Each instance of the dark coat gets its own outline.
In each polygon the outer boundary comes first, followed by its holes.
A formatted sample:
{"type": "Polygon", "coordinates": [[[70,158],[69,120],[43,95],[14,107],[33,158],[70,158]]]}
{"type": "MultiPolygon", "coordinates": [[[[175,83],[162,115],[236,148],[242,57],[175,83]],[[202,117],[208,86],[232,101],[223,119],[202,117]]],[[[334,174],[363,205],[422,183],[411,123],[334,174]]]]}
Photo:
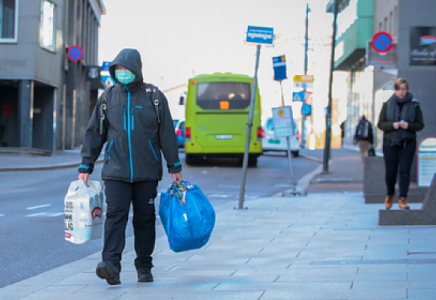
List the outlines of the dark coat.
{"type": "MultiPolygon", "coordinates": [[[[379,120],[377,125],[379,129],[384,132],[384,139],[390,139],[390,134],[395,134],[404,136],[404,141],[409,140],[416,140],[416,133],[424,128],[424,124],[422,112],[420,108],[419,103],[410,93],[406,96],[410,98],[411,103],[413,103],[414,111],[414,120],[406,120],[409,124],[407,129],[403,129],[401,128],[397,130],[393,127],[394,122],[399,122],[401,119],[401,115],[396,116],[392,120],[388,118],[388,105],[389,101],[393,101],[396,97],[395,94],[387,101],[383,105],[379,116],[379,120]]],[[[390,141],[393,143],[396,141],[390,141]]]]}
{"type": "Polygon", "coordinates": [[[87,128],[81,153],[82,161],[79,171],[92,173],[94,163],[98,157],[105,142],[107,141],[107,146],[105,152],[105,161],[102,171],[102,179],[118,180],[131,182],[162,179],[162,152],[166,160],[169,173],[177,173],[181,171],[181,163],[178,156],[177,142],[172,119],[166,97],[159,91],[157,92],[159,103],[159,121],[151,97],[153,92],[151,86],[143,83],[141,58],[139,52],[133,49],[123,49],[111,64],[109,69],[112,77],[117,83],[110,91],[108,98],[107,123],[103,123],[105,135],[100,135],[101,103],[103,97],[99,98],[87,128]],[[124,66],[136,75],[135,80],[127,85],[122,84],[115,79],[115,69],[116,65],[124,66]]]}

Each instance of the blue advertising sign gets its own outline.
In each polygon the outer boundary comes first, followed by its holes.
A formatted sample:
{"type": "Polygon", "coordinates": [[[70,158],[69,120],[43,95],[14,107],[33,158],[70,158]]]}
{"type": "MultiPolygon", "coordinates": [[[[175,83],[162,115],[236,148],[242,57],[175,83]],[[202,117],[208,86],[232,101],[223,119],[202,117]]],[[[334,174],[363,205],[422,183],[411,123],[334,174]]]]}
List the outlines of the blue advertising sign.
{"type": "Polygon", "coordinates": [[[273,57],[273,58],[274,80],[279,81],[286,79],[287,79],[286,70],[286,60],[285,55],[281,55],[283,56],[273,57]]]}
{"type": "Polygon", "coordinates": [[[109,72],[109,67],[111,63],[111,62],[106,61],[104,62],[103,63],[101,69],[101,71],[105,71],[109,72]]]}
{"type": "Polygon", "coordinates": [[[273,28],[264,27],[248,26],[246,41],[248,43],[263,44],[272,45],[273,43],[274,37],[273,28]]]}

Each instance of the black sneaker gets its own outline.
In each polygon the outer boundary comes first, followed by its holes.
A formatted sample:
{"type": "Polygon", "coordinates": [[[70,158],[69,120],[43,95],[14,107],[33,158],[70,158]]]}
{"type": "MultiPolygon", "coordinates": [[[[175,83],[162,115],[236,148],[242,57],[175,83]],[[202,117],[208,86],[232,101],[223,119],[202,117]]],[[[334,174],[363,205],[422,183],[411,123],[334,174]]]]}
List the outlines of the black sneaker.
{"type": "Polygon", "coordinates": [[[137,269],[138,277],[138,282],[152,282],[154,281],[153,276],[151,273],[151,268],[139,268],[137,269]]]}
{"type": "Polygon", "coordinates": [[[109,285],[116,285],[121,284],[120,279],[120,272],[118,267],[117,267],[111,262],[110,261],[106,262],[103,261],[98,264],[96,271],[97,276],[102,279],[106,279],[106,280],[109,285]]]}

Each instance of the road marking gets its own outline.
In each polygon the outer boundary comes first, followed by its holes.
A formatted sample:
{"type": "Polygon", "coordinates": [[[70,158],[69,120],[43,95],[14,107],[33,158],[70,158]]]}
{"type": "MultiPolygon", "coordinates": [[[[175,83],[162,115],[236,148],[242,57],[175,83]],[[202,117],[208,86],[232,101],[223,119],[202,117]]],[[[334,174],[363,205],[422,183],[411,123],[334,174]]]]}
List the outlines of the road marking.
{"type": "Polygon", "coordinates": [[[206,195],[209,197],[216,197],[225,198],[234,197],[234,195],[229,195],[217,194],[213,194],[211,195],[206,195]]]}
{"type": "Polygon", "coordinates": [[[64,212],[59,212],[61,213],[54,213],[50,215],[50,217],[54,217],[64,215],[64,212]]]}
{"type": "Polygon", "coordinates": [[[227,187],[234,188],[238,188],[241,186],[237,185],[217,185],[220,187],[227,187]]]}
{"type": "Polygon", "coordinates": [[[40,212],[42,213],[37,213],[26,215],[26,217],[33,217],[45,215],[48,213],[45,212],[40,212]]]}
{"type": "Polygon", "coordinates": [[[33,210],[37,209],[51,206],[51,204],[45,204],[41,205],[32,207],[27,207],[26,210],[33,210]]]}
{"type": "Polygon", "coordinates": [[[0,217],[4,217],[6,215],[4,214],[0,214],[0,217]]]}
{"type": "Polygon", "coordinates": [[[279,187],[292,187],[292,185],[290,184],[277,184],[274,186],[279,187]]]}

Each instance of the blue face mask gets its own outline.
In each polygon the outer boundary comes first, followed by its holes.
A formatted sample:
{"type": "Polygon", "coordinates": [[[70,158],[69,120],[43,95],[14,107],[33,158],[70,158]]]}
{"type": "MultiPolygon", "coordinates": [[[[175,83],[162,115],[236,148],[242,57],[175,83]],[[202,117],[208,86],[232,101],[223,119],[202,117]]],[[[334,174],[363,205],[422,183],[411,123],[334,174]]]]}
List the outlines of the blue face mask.
{"type": "Polygon", "coordinates": [[[128,84],[132,82],[135,78],[135,75],[131,72],[128,70],[116,70],[115,72],[115,76],[118,81],[123,84],[128,84]]]}

